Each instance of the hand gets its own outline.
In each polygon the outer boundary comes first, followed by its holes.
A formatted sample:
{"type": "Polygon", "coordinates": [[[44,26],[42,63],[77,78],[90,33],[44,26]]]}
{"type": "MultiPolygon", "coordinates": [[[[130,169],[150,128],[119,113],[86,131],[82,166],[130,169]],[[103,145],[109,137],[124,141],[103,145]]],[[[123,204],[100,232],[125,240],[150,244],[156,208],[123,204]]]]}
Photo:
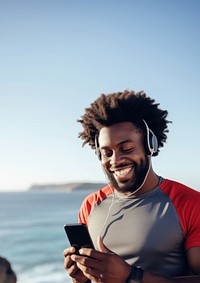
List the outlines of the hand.
{"type": "Polygon", "coordinates": [[[78,268],[76,263],[71,259],[71,256],[76,253],[76,251],[75,247],[71,247],[66,249],[65,249],[63,253],[64,257],[64,267],[67,271],[69,276],[72,277],[72,278],[74,282],[83,283],[87,281],[88,279],[88,278],[84,276],[83,272],[78,268]]]}
{"type": "Polygon", "coordinates": [[[76,263],[78,268],[82,271],[85,276],[94,282],[105,283],[125,283],[129,275],[131,270],[131,266],[126,263],[122,258],[108,249],[103,243],[102,239],[99,236],[98,241],[98,247],[99,251],[91,249],[83,248],[79,250],[80,255],[72,254],[71,259],[76,263]]]}

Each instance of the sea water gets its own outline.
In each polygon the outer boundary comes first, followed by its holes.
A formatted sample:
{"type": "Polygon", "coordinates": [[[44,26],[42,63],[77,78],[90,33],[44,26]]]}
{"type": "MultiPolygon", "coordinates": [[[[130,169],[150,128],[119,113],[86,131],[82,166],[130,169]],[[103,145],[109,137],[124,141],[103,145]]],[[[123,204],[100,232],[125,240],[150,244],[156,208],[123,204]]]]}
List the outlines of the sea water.
{"type": "Polygon", "coordinates": [[[71,192],[39,191],[29,191],[27,192],[5,193],[0,193],[0,256],[4,257],[10,261],[13,269],[17,276],[17,283],[65,283],[72,282],[63,267],[63,251],[69,244],[63,227],[65,223],[73,223],[77,222],[77,217],[78,211],[83,200],[89,193],[88,191],[71,192]]]}

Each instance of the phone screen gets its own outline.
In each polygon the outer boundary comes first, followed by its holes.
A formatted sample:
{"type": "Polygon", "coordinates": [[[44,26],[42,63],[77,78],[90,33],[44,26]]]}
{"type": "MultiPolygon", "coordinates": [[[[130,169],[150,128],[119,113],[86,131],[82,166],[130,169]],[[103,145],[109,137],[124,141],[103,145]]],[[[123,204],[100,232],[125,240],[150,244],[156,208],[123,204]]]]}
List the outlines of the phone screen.
{"type": "Polygon", "coordinates": [[[78,224],[68,224],[64,225],[64,228],[66,233],[68,237],[68,239],[71,245],[77,247],[75,248],[79,249],[82,247],[93,248],[94,250],[94,246],[88,230],[86,225],[84,224],[80,224],[76,223],[78,224]]]}

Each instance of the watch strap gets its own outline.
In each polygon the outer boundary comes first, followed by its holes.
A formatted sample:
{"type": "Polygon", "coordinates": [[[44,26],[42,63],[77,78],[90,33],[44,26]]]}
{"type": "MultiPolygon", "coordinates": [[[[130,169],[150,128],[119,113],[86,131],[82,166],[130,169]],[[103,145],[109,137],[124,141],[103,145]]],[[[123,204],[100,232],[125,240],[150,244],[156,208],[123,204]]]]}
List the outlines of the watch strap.
{"type": "Polygon", "coordinates": [[[143,281],[143,273],[144,273],[143,269],[135,267],[136,266],[132,266],[132,269],[127,281],[127,283],[131,283],[131,280],[133,280],[137,282],[142,283],[143,281]]]}

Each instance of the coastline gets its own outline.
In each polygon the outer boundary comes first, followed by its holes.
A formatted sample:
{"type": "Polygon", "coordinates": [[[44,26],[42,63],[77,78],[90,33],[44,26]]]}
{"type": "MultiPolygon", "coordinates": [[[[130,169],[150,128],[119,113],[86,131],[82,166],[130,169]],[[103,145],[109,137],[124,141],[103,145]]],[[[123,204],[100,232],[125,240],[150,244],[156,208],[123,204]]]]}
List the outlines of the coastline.
{"type": "Polygon", "coordinates": [[[85,190],[92,191],[96,191],[106,186],[108,184],[104,183],[100,183],[84,182],[73,182],[75,183],[57,184],[35,184],[31,185],[28,189],[28,191],[45,191],[49,190],[58,191],[67,191],[65,192],[81,191],[85,190]]]}

